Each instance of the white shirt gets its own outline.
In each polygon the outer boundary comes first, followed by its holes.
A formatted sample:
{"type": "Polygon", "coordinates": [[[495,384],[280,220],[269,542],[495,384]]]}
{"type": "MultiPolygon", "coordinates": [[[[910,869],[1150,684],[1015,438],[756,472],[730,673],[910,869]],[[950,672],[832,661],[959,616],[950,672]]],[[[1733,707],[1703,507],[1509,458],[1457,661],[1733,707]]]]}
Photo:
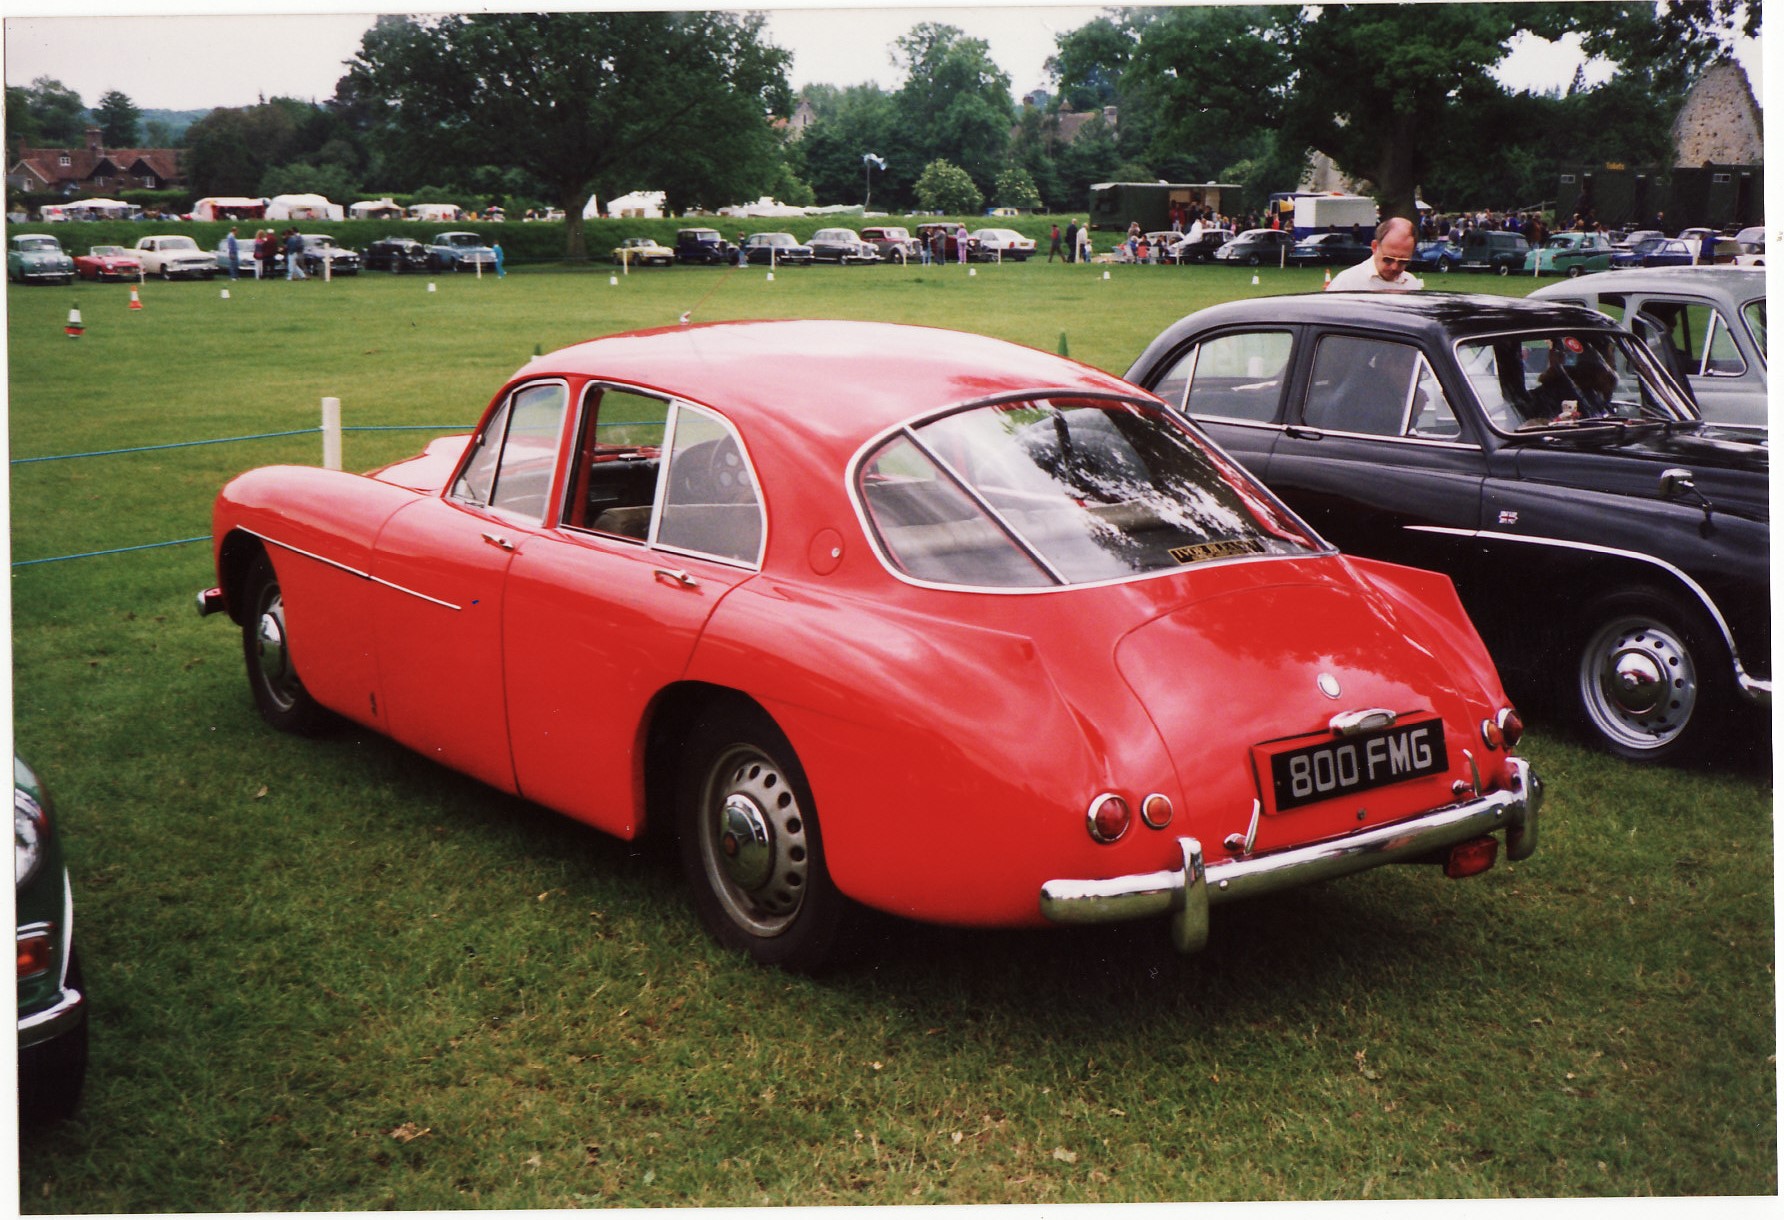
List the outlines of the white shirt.
{"type": "Polygon", "coordinates": [[[1423,289],[1423,281],[1403,268],[1400,277],[1391,281],[1383,279],[1377,271],[1373,257],[1335,274],[1326,287],[1326,291],[1417,291],[1423,289]]]}

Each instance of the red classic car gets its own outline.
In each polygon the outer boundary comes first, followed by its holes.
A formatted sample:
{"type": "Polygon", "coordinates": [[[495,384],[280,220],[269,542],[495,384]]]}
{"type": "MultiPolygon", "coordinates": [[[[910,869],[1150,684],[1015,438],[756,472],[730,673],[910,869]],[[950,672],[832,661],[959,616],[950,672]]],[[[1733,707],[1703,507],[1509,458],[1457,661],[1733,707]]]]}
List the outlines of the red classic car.
{"type": "Polygon", "coordinates": [[[702,919],[718,940],[766,963],[813,970],[833,955],[858,905],[949,925],[1017,926],[1169,916],[1179,949],[1202,946],[1214,904],[1388,863],[1431,862],[1460,877],[1492,866],[1501,831],[1512,859],[1534,851],[1541,784],[1512,749],[1522,729],[1447,578],[1336,553],[1181,417],[1126,382],[1066,359],[975,335],[874,323],[790,321],[685,326],[597,339],[530,361],[494,396],[477,431],[365,476],[297,466],[255,469],[229,482],[214,505],[216,585],[198,603],[240,625],[252,697],[273,726],[303,731],[333,713],[385,734],[469,775],[626,838],[673,829],[702,919]]]}
{"type": "Polygon", "coordinates": [[[141,278],[141,263],[134,253],[119,245],[96,245],[90,247],[87,253],[73,258],[77,276],[82,279],[101,280],[135,280],[141,278]]]}

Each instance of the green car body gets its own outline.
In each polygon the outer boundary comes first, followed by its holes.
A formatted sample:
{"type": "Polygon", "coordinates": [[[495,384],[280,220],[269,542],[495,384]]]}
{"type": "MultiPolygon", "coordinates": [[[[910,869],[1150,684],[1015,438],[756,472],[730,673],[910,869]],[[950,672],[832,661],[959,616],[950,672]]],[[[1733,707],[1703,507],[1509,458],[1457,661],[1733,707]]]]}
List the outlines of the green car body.
{"type": "Polygon", "coordinates": [[[43,282],[65,284],[73,283],[75,271],[73,259],[63,251],[56,237],[40,234],[21,234],[11,237],[7,253],[7,272],[9,280],[22,283],[43,282]]]}
{"type": "Polygon", "coordinates": [[[15,757],[15,898],[18,969],[17,1011],[21,1112],[29,1117],[52,1120],[71,1114],[79,1100],[87,1065],[87,1002],[73,940],[73,903],[56,819],[48,793],[32,769],[15,757]]]}
{"type": "Polygon", "coordinates": [[[1610,269],[1614,247],[1607,236],[1593,232],[1566,232],[1553,235],[1539,248],[1531,250],[1524,260],[1523,269],[1526,273],[1545,274],[1559,274],[1575,277],[1586,273],[1610,269]]]}

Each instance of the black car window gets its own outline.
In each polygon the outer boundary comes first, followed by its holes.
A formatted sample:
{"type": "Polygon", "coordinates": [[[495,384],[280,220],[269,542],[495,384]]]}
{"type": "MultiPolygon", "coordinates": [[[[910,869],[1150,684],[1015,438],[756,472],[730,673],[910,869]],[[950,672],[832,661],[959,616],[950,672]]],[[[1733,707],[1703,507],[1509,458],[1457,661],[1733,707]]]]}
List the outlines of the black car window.
{"type": "Polygon", "coordinates": [[[764,531],[763,508],[747,458],[735,434],[721,418],[707,411],[680,403],[674,415],[668,473],[653,541],[662,546],[749,564],[759,563],[764,531]]]}
{"type": "Polygon", "coordinates": [[[648,538],[670,408],[668,401],[594,383],[585,390],[581,433],[577,441],[576,459],[566,488],[565,525],[643,541],[648,538]]]}
{"type": "Polygon", "coordinates": [[[1756,349],[1763,364],[1767,347],[1767,313],[1766,298],[1760,297],[1745,304],[1741,311],[1756,345],[1756,349]]]}
{"type": "Polygon", "coordinates": [[[1441,393],[1421,353],[1410,345],[1381,339],[1329,334],[1319,341],[1302,410],[1303,423],[1312,428],[1382,436],[1409,436],[1431,411],[1430,427],[1445,426],[1448,436],[1456,435],[1455,418],[1446,401],[1437,406],[1421,400],[1427,385],[1441,393]]]}
{"type": "Polygon", "coordinates": [[[1661,324],[1671,345],[1681,357],[1688,372],[1695,376],[1738,376],[1745,371],[1745,365],[1724,320],[1717,309],[1707,303],[1681,301],[1647,300],[1640,309],[1661,324]]]}
{"type": "Polygon", "coordinates": [[[1610,421],[1689,419],[1694,413],[1659,379],[1651,358],[1632,334],[1595,330],[1558,330],[1467,339],[1456,346],[1457,361],[1491,425],[1501,432],[1577,427],[1610,421]]]}
{"type": "Polygon", "coordinates": [[[513,395],[507,419],[507,426],[488,506],[532,520],[542,520],[562,431],[567,394],[564,384],[555,382],[523,387],[513,395]]]}
{"type": "Polygon", "coordinates": [[[585,395],[582,429],[566,493],[565,526],[740,563],[755,564],[760,560],[765,520],[761,500],[744,451],[728,424],[710,411],[610,386],[591,385],[585,395]]]}
{"type": "Polygon", "coordinates": [[[566,390],[562,382],[543,382],[520,387],[495,411],[486,427],[477,435],[472,452],[451,489],[452,498],[538,521],[543,519],[564,416],[566,390]]]}
{"type": "Polygon", "coordinates": [[[1275,419],[1293,343],[1291,331],[1245,331],[1217,336],[1196,345],[1178,359],[1154,387],[1159,396],[1198,417],[1269,423],[1275,419]]]}
{"type": "Polygon", "coordinates": [[[884,555],[895,568],[917,579],[978,588],[1029,588],[1086,583],[1180,570],[1185,565],[1269,555],[1298,555],[1319,546],[1250,477],[1163,410],[1137,402],[1055,398],[979,405],[907,427],[866,458],[858,470],[857,489],[884,555]]]}

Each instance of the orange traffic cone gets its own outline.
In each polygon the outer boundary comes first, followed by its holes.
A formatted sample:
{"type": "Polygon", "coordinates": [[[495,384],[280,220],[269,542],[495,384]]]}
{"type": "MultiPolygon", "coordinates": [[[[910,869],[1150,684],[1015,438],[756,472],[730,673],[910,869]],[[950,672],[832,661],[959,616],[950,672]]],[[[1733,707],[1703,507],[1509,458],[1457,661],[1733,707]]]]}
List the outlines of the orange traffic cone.
{"type": "Polygon", "coordinates": [[[132,287],[130,291],[130,296],[129,309],[139,311],[143,308],[142,304],[139,297],[137,288],[132,287]]]}
{"type": "Polygon", "coordinates": [[[1324,283],[1326,286],[1330,285],[1332,278],[1329,269],[1324,272],[1324,283]]]}
{"type": "Polygon", "coordinates": [[[67,337],[78,338],[84,333],[84,326],[78,306],[70,309],[65,331],[67,337]]]}

